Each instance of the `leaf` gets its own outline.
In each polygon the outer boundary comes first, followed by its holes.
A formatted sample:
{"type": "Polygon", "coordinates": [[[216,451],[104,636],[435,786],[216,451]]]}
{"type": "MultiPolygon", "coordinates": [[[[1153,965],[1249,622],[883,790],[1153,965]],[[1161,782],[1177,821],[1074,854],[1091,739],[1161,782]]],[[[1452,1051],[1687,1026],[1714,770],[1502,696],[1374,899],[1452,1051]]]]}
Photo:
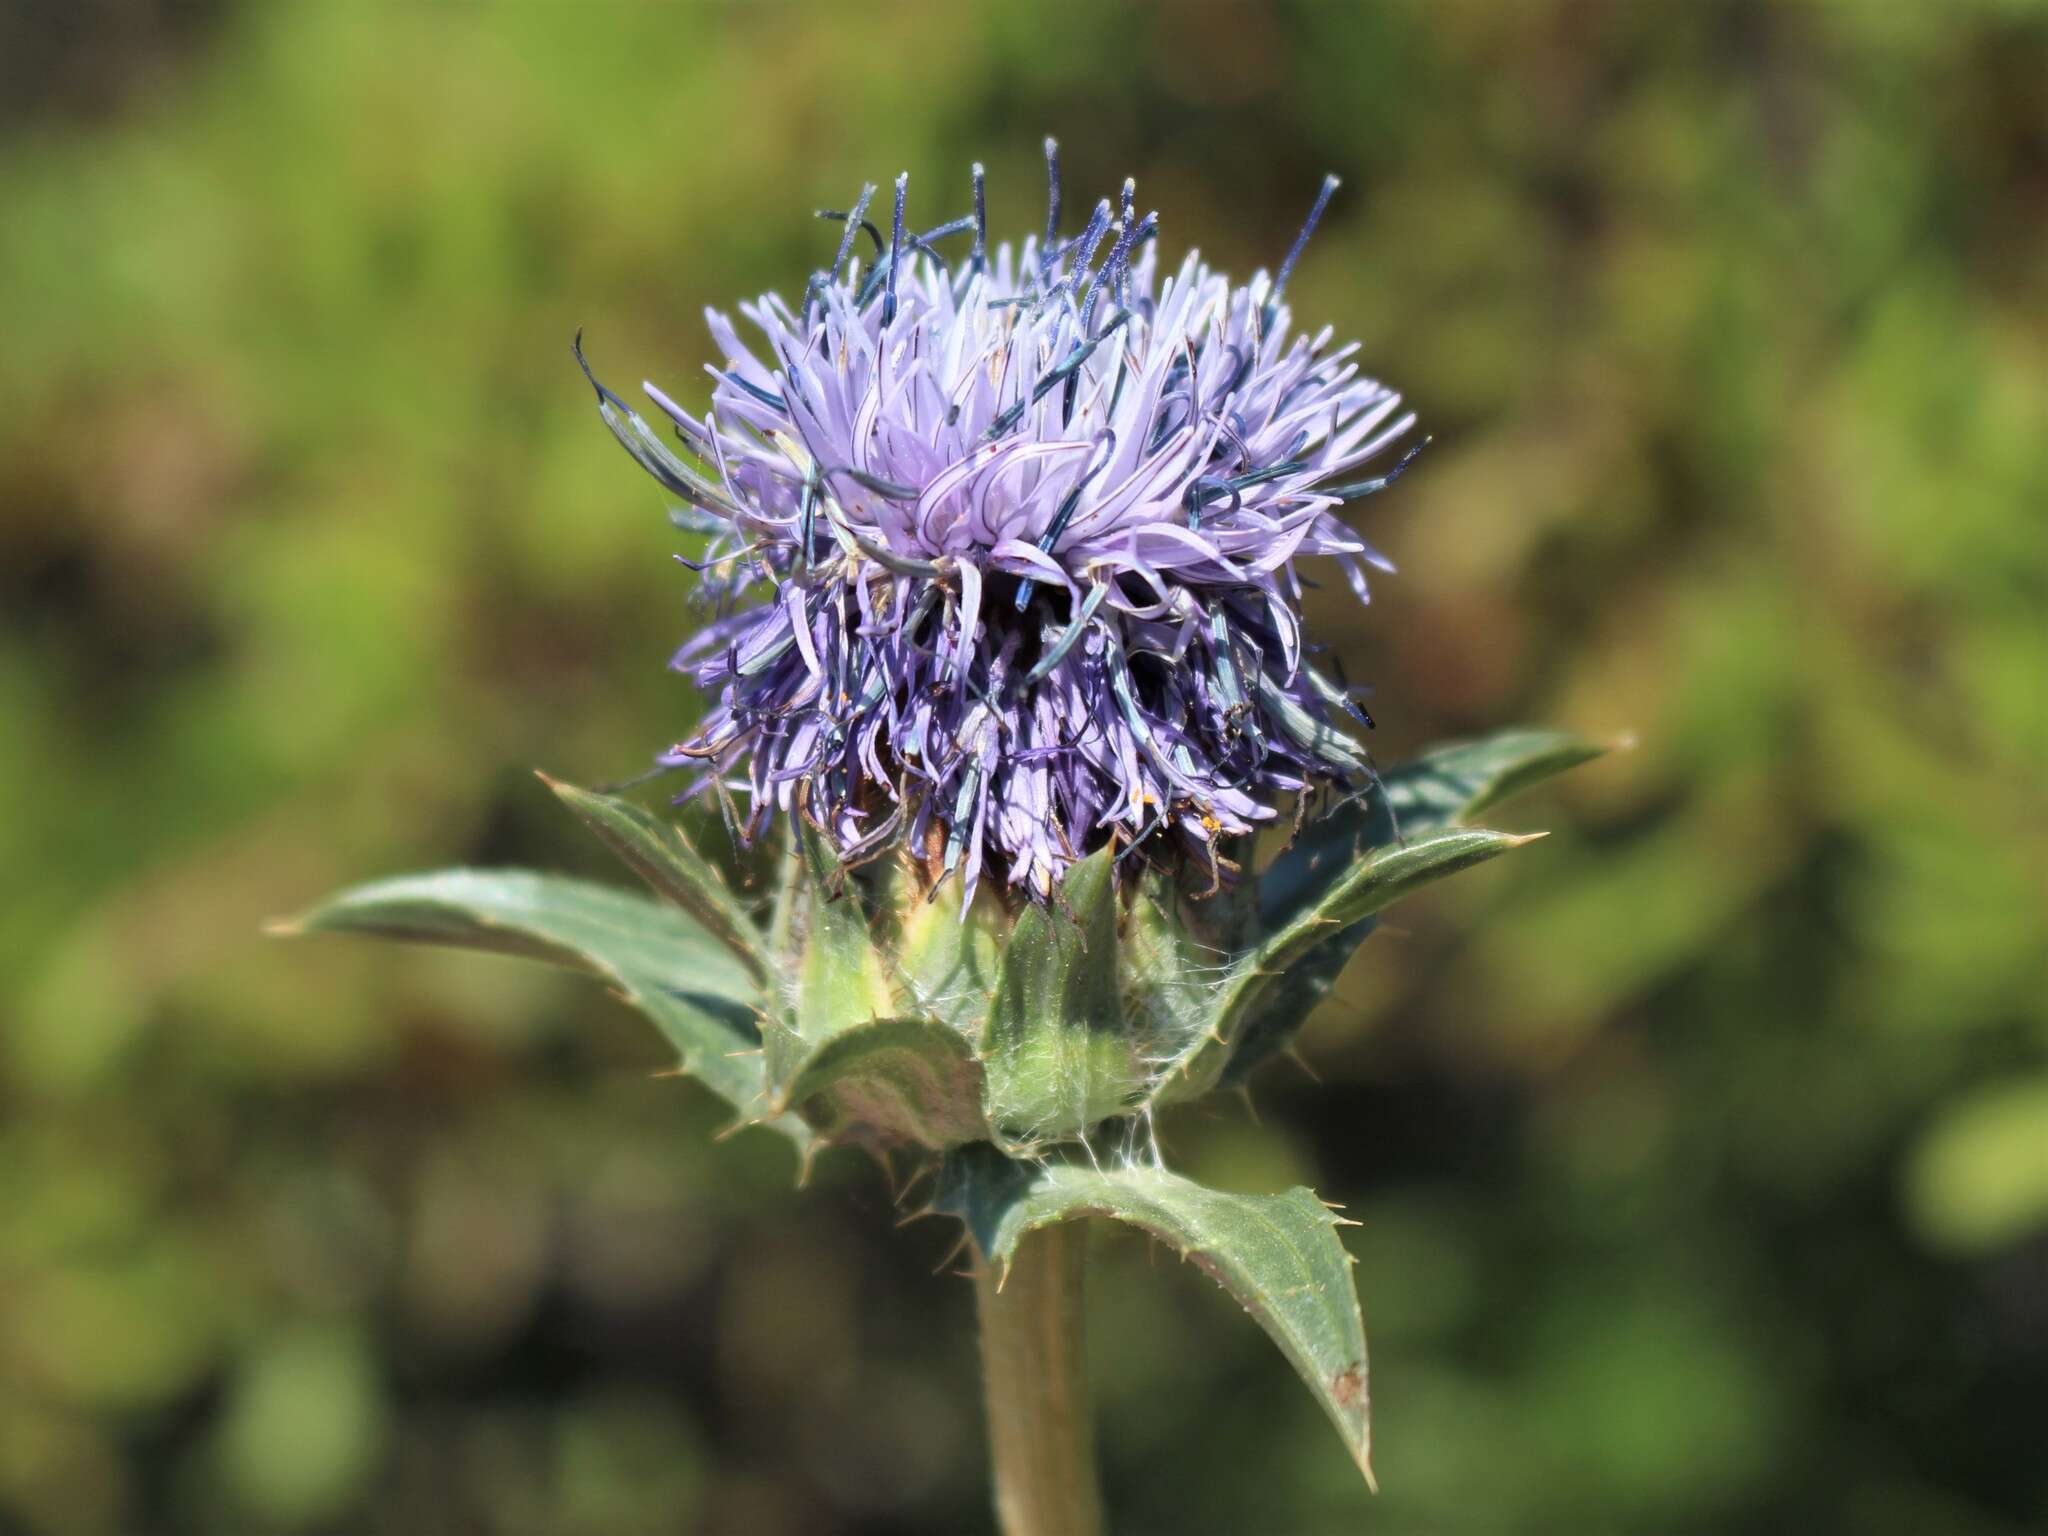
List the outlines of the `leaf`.
{"type": "Polygon", "coordinates": [[[985,1031],[982,1054],[987,1071],[988,1119],[1006,1144],[1025,1145],[1079,1133],[1103,1119],[1129,1109],[1142,1094],[1144,1074],[1122,1016],[1118,982],[1118,945],[1113,856],[1107,847],[1071,866],[1054,904],[1030,904],[1018,917],[1006,945],[985,1031]]]}
{"type": "Polygon", "coordinates": [[[1472,741],[1440,745],[1386,775],[1385,793],[1399,819],[1403,837],[1444,826],[1468,823],[1472,818],[1554,776],[1604,755],[1613,746],[1565,732],[1517,729],[1472,741]]]}
{"type": "Polygon", "coordinates": [[[1006,1266],[1024,1235],[1038,1228],[1086,1216],[1102,1216],[1138,1227],[1197,1265],[1233,1295],[1283,1352],[1329,1417],[1371,1485],[1367,1346],[1348,1255],[1335,1231],[1340,1219],[1304,1187],[1267,1197],[1218,1192],[1159,1168],[1139,1166],[1110,1169],[1013,1161],[986,1147],[970,1147],[946,1159],[932,1209],[962,1219],[985,1261],[1006,1266]]]}
{"type": "Polygon", "coordinates": [[[969,1041],[950,1026],[927,1018],[880,1019],[848,1028],[811,1050],[798,1066],[772,1112],[795,1108],[820,1131],[836,1138],[878,1145],[913,1144],[939,1151],[989,1137],[982,1109],[983,1073],[969,1041]]]}
{"type": "Polygon", "coordinates": [[[1543,833],[1520,835],[1485,829],[1446,828],[1377,851],[1351,865],[1309,906],[1255,947],[1237,966],[1224,1003],[1220,1024],[1227,1030],[1255,990],[1258,976],[1275,974],[1301,958],[1332,930],[1352,925],[1430,883],[1542,838],[1543,833]]]}
{"type": "MultiPolygon", "coordinates": [[[[1379,790],[1312,822],[1273,861],[1258,881],[1257,903],[1261,925],[1268,933],[1284,927],[1315,903],[1370,850],[1417,837],[1465,824],[1484,810],[1609,750],[1608,746],[1570,733],[1517,729],[1479,740],[1442,745],[1383,775],[1379,790]]],[[[1271,982],[1250,1013],[1235,1025],[1237,1038],[1220,1080],[1240,1084],[1254,1069],[1284,1049],[1375,925],[1369,918],[1330,933],[1271,982]]],[[[1169,1098],[1211,1086],[1201,1078],[1215,1065],[1213,1055],[1197,1063],[1194,1075],[1167,1079],[1169,1098]]]]}
{"type": "Polygon", "coordinates": [[[1476,815],[1570,768],[1603,755],[1609,747],[1569,733],[1517,729],[1475,741],[1441,745],[1383,775],[1379,788],[1305,825],[1298,837],[1277,855],[1258,881],[1260,918],[1268,930],[1278,927],[1307,905],[1365,850],[1468,822],[1476,815]]]}
{"type": "MultiPolygon", "coordinates": [[[[1285,980],[1292,996],[1326,965],[1331,951],[1323,948],[1378,911],[1430,883],[1536,840],[1541,834],[1524,836],[1482,829],[1445,828],[1378,851],[1346,866],[1308,906],[1238,959],[1225,982],[1212,1036],[1202,1041],[1162,1084],[1162,1098],[1173,1099],[1208,1090],[1234,1062],[1232,1052],[1247,1024],[1275,982],[1285,980]]],[[[1335,954],[1339,969],[1350,949],[1335,954]]],[[[1298,1015],[1287,1022],[1290,1029],[1300,1022],[1298,1015]]]]}
{"type": "Polygon", "coordinates": [[[882,958],[872,940],[858,893],[821,837],[807,827],[801,827],[801,930],[794,949],[795,984],[792,1002],[765,1034],[768,1079],[778,1099],[814,1048],[843,1031],[893,1014],[893,1002],[882,958]]]}
{"type": "MultiPolygon", "coordinates": [[[[652,1020],[679,1054],[682,1067],[730,1104],[752,1112],[761,1098],[763,1073],[756,1016],[760,990],[736,959],[687,914],[631,893],[583,881],[528,872],[460,869],[391,879],[353,888],[273,931],[281,933],[347,933],[519,956],[593,974],[611,982],[627,1001],[652,1020]]],[[[801,1145],[810,1138],[800,1123],[786,1119],[775,1126],[801,1145]]]]}
{"type": "Polygon", "coordinates": [[[692,847],[679,826],[627,801],[593,792],[540,774],[543,783],[654,890],[679,905],[734,954],[757,981],[766,982],[772,973],[760,946],[758,931],[747,909],[734,896],[721,874],[692,847]]]}
{"type": "Polygon", "coordinates": [[[1243,1019],[1217,1082],[1207,1086],[1240,1087],[1258,1067],[1285,1051],[1334,984],[1350,958],[1377,926],[1377,918],[1369,917],[1326,938],[1281,975],[1274,978],[1243,1019]]]}

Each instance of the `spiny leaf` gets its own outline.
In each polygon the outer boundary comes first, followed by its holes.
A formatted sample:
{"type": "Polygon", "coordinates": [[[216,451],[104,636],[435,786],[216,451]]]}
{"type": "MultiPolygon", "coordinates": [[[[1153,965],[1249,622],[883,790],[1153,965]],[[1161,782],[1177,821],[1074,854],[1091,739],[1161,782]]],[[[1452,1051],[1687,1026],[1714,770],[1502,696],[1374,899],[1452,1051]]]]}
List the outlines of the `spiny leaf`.
{"type": "Polygon", "coordinates": [[[1003,1140],[1017,1146],[1074,1134],[1129,1108],[1142,1093],[1143,1071],[1121,1014],[1118,983],[1118,946],[1112,850],[1106,848],[1073,865],[1052,905],[1032,904],[1019,915],[1006,946],[981,1050],[987,1070],[989,1120],[1003,1140]]]}
{"type": "Polygon", "coordinates": [[[1027,1232],[1084,1216],[1103,1216],[1140,1228],[1196,1264],[1232,1294],[1281,1349],[1337,1429],[1368,1483],[1372,1483],[1366,1342],[1348,1256],[1335,1231],[1339,1219],[1305,1187],[1270,1196],[1245,1196],[1213,1190],[1161,1169],[1141,1166],[1114,1169],[1011,1161],[987,1147],[968,1147],[946,1159],[933,1208],[964,1221],[984,1261],[1004,1267],[1027,1232]]]}
{"type": "Polygon", "coordinates": [[[939,1151],[989,1137],[982,1109],[982,1069],[968,1040],[950,1026],[928,1018],[878,1019],[850,1027],[812,1049],[796,1069],[773,1112],[795,1107],[825,1135],[882,1145],[911,1144],[939,1151]]]}
{"type": "Polygon", "coordinates": [[[1603,755],[1609,747],[1569,733],[1517,729],[1474,741],[1441,745],[1383,775],[1379,786],[1365,796],[1307,824],[1297,838],[1276,856],[1257,882],[1260,919],[1268,930],[1279,927],[1312,901],[1366,850],[1471,821],[1474,816],[1566,770],[1603,755]]]}
{"type": "Polygon", "coordinates": [[[1447,828],[1411,838],[1354,863],[1307,908],[1259,944],[1237,969],[1246,980],[1255,972],[1275,972],[1296,960],[1332,929],[1348,926],[1435,881],[1542,838],[1543,833],[1520,835],[1486,829],[1447,828]]]}
{"type": "Polygon", "coordinates": [[[757,982],[766,982],[772,974],[761,949],[758,931],[748,911],[734,896],[718,871],[695,850],[677,825],[627,801],[593,792],[540,774],[542,780],[599,838],[658,893],[674,901],[731,950],[757,982]]]}
{"type": "Polygon", "coordinates": [[[1173,1099],[1208,1090],[1218,1080],[1249,1017],[1268,991],[1331,939],[1427,884],[1532,841],[1536,838],[1488,830],[1453,828],[1421,836],[1351,863],[1315,900],[1238,960],[1225,982],[1217,1010],[1213,1035],[1200,1043],[1162,1084],[1162,1098],[1173,1099]]]}
{"type": "Polygon", "coordinates": [[[1274,978],[1241,1022],[1219,1079],[1207,1086],[1240,1087],[1257,1068],[1285,1050],[1334,984],[1348,960],[1377,926],[1377,917],[1369,917],[1349,927],[1330,934],[1282,974],[1274,978]]]}
{"type": "MultiPolygon", "coordinates": [[[[760,990],[738,961],[686,913],[627,892],[563,877],[512,871],[454,870],[385,880],[347,890],[274,931],[282,933],[347,933],[520,956],[604,977],[657,1026],[680,1055],[682,1068],[738,1109],[753,1110],[761,1097],[763,1074],[756,1017],[760,990]]],[[[810,1137],[801,1123],[789,1117],[772,1123],[802,1146],[810,1137]]]]}
{"type": "Polygon", "coordinates": [[[1614,745],[1563,732],[1517,729],[1470,741],[1439,745],[1387,775],[1384,788],[1405,836],[1447,825],[1469,823],[1472,818],[1550,778],[1605,754],[1614,745]]]}
{"type": "MultiPolygon", "coordinates": [[[[1292,921],[1370,850],[1415,837],[1468,823],[1474,816],[1570,768],[1602,755],[1610,747],[1570,733],[1517,729],[1479,740],[1442,745],[1385,774],[1375,792],[1309,824],[1259,878],[1256,900],[1261,923],[1269,933],[1292,921]]],[[[1330,933],[1272,982],[1241,1024],[1221,1081],[1240,1084],[1254,1069],[1285,1048],[1375,925],[1371,918],[1330,933]]],[[[1185,1089],[1187,1078],[1168,1085],[1185,1089]]]]}

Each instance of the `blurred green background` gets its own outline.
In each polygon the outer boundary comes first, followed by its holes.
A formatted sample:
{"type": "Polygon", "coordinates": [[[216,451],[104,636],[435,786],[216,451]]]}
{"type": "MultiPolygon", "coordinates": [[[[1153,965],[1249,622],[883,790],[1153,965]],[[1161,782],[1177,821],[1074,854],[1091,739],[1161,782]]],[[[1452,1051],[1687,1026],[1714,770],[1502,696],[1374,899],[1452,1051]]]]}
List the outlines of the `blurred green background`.
{"type": "Polygon", "coordinates": [[[952,1233],[896,1220],[885,1180],[853,1153],[828,1156],[805,1191],[773,1137],[720,1142],[707,1096],[663,1079],[654,1035],[595,989],[512,963],[259,939],[259,923],[351,879],[466,860],[607,871],[528,770],[616,780],[679,734],[696,706],[662,664],[689,620],[659,496],[607,438],[567,350],[580,324],[602,369],[702,401],[703,306],[802,283],[836,236],[808,214],[904,167],[931,220],[965,207],[969,161],[988,162],[994,222],[1019,233],[1042,215],[1039,135],[1062,136],[1074,208],[1133,173],[1167,233],[1243,274],[1282,253],[1326,168],[1347,183],[1290,293],[1413,397],[1437,447],[1360,521],[1403,568],[1367,613],[1331,596],[1318,621],[1376,693],[1380,755],[1524,720],[1640,739],[1508,817],[1559,835],[1412,908],[1366,947],[1304,1042],[1320,1083],[1281,1064],[1253,1096],[1167,1125],[1181,1167],[1246,1190],[1304,1181],[1349,1207],[1375,1363],[1377,1501],[1264,1338],[1197,1274],[1106,1233],[1094,1310],[1102,1431],[1118,1529],[1145,1532],[2022,1532],[2048,1521],[2048,217],[2048,20],[2037,6],[1683,4],[737,7],[7,0],[0,39],[0,1529],[36,1533],[946,1533],[987,1529],[969,1285],[941,1270],[952,1233]]]}

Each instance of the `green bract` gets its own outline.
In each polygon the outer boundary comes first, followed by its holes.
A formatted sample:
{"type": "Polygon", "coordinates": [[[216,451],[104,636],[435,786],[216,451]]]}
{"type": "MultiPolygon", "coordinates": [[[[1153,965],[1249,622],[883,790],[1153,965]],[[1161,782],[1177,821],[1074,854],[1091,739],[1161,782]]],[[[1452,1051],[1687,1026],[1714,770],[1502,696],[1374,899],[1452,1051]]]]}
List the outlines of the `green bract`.
{"type": "Polygon", "coordinates": [[[1369,1450],[1365,1341],[1348,1261],[1331,1213],[1304,1189],[1261,1198],[1210,1191],[1159,1168],[1135,1129],[1155,1107],[1233,1085],[1286,1046],[1383,908],[1431,882],[1534,840],[1467,824],[1480,811],[1603,750],[1566,734],[1515,732],[1439,749],[1389,774],[1370,801],[1309,823],[1261,874],[1209,899],[1193,899],[1156,872],[1124,874],[1107,848],[1073,864],[1054,901],[1006,913],[984,889],[963,922],[951,902],[927,900],[913,871],[888,865],[848,871],[808,832],[785,856],[771,900],[753,903],[734,892],[675,825],[628,802],[548,780],[550,788],[653,889],[653,899],[577,880],[519,872],[456,870],[379,882],[342,893],[285,930],[347,932],[521,955],[600,975],[660,1028],[688,1072],[729,1103],[742,1119],[788,1135],[806,1157],[829,1143],[928,1157],[941,1164],[932,1210],[962,1220],[982,1262],[1004,1267],[1024,1234],[1044,1225],[1096,1214],[1140,1227],[1198,1264],[1235,1294],[1287,1355],[1366,1469],[1369,1450]]]}

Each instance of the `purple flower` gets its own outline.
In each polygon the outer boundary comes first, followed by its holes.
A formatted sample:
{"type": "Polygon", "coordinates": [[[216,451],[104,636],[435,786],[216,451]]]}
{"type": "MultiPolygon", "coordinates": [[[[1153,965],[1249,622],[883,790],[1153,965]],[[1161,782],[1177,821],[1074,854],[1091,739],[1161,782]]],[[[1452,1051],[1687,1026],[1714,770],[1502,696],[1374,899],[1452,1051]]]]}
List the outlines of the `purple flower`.
{"type": "Polygon", "coordinates": [[[1150,854],[1191,854],[1222,878],[1219,842],[1275,817],[1277,802],[1321,785],[1362,788],[1372,769],[1338,717],[1372,723],[1312,661],[1298,619],[1301,557],[1331,556],[1364,601],[1367,564],[1391,568],[1338,518],[1338,508],[1393,481],[1421,444],[1380,476],[1341,483],[1410,430],[1399,395],[1361,373],[1353,346],[1291,334],[1283,288],[1337,182],[1329,179],[1278,273],[1238,288],[1190,255],[1162,279],[1152,215],[1136,218],[1128,180],[1118,210],[1102,200],[1077,236],[1060,238],[1058,158],[1048,140],[1051,199],[1044,237],[988,248],[981,167],[974,168],[974,212],[919,234],[905,226],[906,176],[896,181],[890,238],[866,219],[872,185],[846,214],[837,256],[793,306],[772,294],[740,309],[761,339],[749,347],[722,313],[707,316],[722,358],[703,420],[647,384],[694,465],[593,378],[606,423],[677,501],[677,526],[713,536],[700,573],[714,613],[672,661],[714,700],[696,733],[659,760],[693,774],[681,798],[713,793],[743,841],[752,842],[776,813],[805,815],[851,863],[905,843],[937,883],[958,870],[968,894],[988,872],[1042,900],[1072,861],[1112,839],[1150,854]],[[938,251],[945,240],[972,241],[957,264],[938,251]],[[875,247],[868,266],[854,255],[863,232],[875,247]]]}

